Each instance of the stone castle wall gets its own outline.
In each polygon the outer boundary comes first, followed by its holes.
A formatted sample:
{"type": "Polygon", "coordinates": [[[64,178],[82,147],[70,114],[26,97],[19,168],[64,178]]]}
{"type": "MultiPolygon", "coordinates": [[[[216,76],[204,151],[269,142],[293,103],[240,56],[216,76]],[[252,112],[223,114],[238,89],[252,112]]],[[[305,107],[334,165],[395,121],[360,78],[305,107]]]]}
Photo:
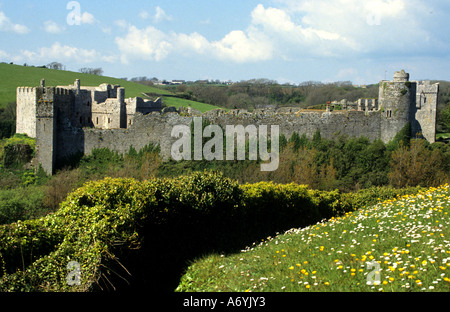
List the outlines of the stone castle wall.
{"type": "Polygon", "coordinates": [[[162,156],[166,159],[171,156],[171,147],[177,139],[171,136],[173,128],[180,125],[190,126],[196,116],[208,120],[210,124],[221,126],[223,130],[229,125],[279,126],[279,132],[289,139],[294,132],[311,138],[318,130],[323,138],[332,139],[342,135],[353,137],[366,137],[371,141],[380,139],[387,144],[407,123],[411,123],[412,136],[419,134],[431,142],[435,142],[437,96],[439,85],[426,82],[409,81],[409,74],[402,71],[395,73],[393,81],[380,81],[379,99],[363,99],[354,103],[342,103],[347,109],[330,112],[328,106],[326,111],[299,110],[294,108],[285,108],[277,110],[258,109],[251,113],[244,110],[214,110],[202,114],[193,110],[169,108],[162,109],[160,99],[154,102],[138,98],[125,100],[125,90],[119,86],[104,84],[97,87],[80,87],[80,81],[76,80],[74,86],[64,87],[45,87],[45,80],[41,81],[41,86],[36,88],[21,87],[17,89],[17,133],[24,133],[37,139],[37,159],[47,173],[53,173],[56,162],[63,162],[67,158],[77,153],[90,154],[95,148],[107,148],[122,154],[126,153],[132,145],[137,151],[150,143],[160,146],[162,156]]]}
{"type": "MultiPolygon", "coordinates": [[[[83,129],[83,149],[85,154],[90,154],[93,149],[106,148],[123,154],[127,152],[132,145],[137,151],[150,143],[159,145],[161,149],[161,156],[166,159],[170,158],[172,144],[178,139],[171,137],[172,129],[178,125],[190,126],[195,116],[208,120],[211,124],[220,125],[225,132],[226,125],[253,125],[257,126],[262,125],[278,125],[280,131],[288,140],[294,132],[305,134],[310,139],[318,129],[322,137],[330,139],[342,134],[354,137],[364,136],[373,141],[380,137],[380,114],[376,112],[343,111],[337,112],[308,112],[288,113],[266,112],[262,111],[254,113],[249,113],[234,111],[215,110],[202,114],[190,114],[166,113],[162,114],[157,112],[147,115],[140,114],[135,117],[133,125],[126,129],[101,130],[97,129],[83,129]]],[[[60,139],[64,140],[67,134],[62,134],[60,139]]],[[[73,137],[69,140],[73,143],[73,137]]]]}
{"type": "Polygon", "coordinates": [[[36,109],[37,97],[36,88],[26,87],[19,87],[16,91],[16,103],[21,103],[21,105],[17,105],[16,110],[16,133],[26,134],[27,136],[35,138],[36,136],[36,109]]]}

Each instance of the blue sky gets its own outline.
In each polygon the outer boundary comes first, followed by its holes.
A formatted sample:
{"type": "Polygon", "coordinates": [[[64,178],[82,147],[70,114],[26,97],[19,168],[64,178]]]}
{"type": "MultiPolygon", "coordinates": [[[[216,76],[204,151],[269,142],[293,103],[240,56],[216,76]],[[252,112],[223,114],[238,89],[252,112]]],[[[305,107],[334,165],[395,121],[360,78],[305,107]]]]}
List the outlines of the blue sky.
{"type": "Polygon", "coordinates": [[[0,0],[0,61],[18,64],[43,65],[54,61],[61,62],[68,70],[77,71],[83,67],[102,67],[106,76],[131,77],[144,76],[170,80],[177,79],[191,80],[212,79],[240,81],[255,78],[266,78],[295,84],[311,80],[327,82],[349,80],[356,84],[376,83],[386,77],[391,78],[394,71],[404,69],[411,74],[411,79],[435,79],[450,80],[450,0],[420,1],[416,0],[260,0],[132,1],[97,1],[26,0],[8,1],[0,0]]]}

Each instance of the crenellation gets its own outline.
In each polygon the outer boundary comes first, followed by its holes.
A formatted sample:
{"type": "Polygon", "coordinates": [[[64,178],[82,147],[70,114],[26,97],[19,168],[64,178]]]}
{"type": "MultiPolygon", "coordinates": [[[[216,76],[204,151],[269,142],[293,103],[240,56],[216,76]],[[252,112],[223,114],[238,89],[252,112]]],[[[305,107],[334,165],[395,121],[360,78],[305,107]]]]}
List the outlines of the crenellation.
{"type": "Polygon", "coordinates": [[[125,89],[117,85],[105,84],[95,87],[82,86],[80,80],[69,86],[45,87],[45,80],[41,81],[41,87],[17,87],[17,133],[24,133],[37,139],[38,152],[37,158],[47,173],[53,173],[55,164],[76,153],[88,154],[95,148],[107,148],[120,153],[126,153],[131,145],[138,150],[151,143],[159,145],[162,157],[167,160],[174,140],[170,132],[175,125],[190,125],[194,117],[199,116],[206,119],[211,123],[224,127],[228,125],[279,125],[281,134],[290,137],[293,133],[304,134],[310,139],[318,129],[324,138],[331,139],[343,134],[353,137],[364,136],[371,140],[379,139],[388,143],[407,123],[411,123],[411,135],[423,137],[431,142],[435,142],[436,120],[436,113],[439,85],[428,82],[410,81],[409,74],[403,71],[395,72],[393,81],[380,81],[378,99],[359,99],[354,102],[346,100],[327,102],[327,110],[318,110],[293,108],[271,109],[255,109],[252,113],[245,110],[232,110],[228,111],[220,109],[202,113],[192,108],[163,107],[161,98],[152,101],[139,98],[125,98],[125,89]]]}

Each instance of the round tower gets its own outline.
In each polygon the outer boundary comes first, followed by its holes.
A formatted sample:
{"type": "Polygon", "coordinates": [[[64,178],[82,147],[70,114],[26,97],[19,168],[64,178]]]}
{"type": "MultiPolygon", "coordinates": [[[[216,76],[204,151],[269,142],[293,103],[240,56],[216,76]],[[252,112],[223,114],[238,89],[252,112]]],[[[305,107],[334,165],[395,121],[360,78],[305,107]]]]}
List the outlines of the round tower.
{"type": "Polygon", "coordinates": [[[411,91],[411,82],[409,82],[409,74],[402,70],[394,73],[393,81],[381,81],[379,88],[379,102],[381,114],[381,139],[386,143],[393,139],[397,133],[401,131],[406,126],[410,120],[410,112],[412,96],[416,93],[411,91]]]}
{"type": "Polygon", "coordinates": [[[409,73],[407,73],[403,70],[399,71],[397,71],[394,73],[393,80],[395,82],[405,82],[409,81],[409,73]]]}

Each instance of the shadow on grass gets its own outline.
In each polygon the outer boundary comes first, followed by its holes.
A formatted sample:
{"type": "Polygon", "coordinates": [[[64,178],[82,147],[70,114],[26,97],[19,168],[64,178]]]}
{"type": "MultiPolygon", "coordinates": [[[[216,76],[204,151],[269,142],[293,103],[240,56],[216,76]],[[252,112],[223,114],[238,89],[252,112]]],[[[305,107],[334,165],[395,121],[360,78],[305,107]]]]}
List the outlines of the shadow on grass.
{"type": "Polygon", "coordinates": [[[141,293],[173,292],[179,284],[180,279],[192,261],[206,255],[214,253],[219,254],[226,254],[235,253],[262,239],[291,228],[306,226],[313,223],[309,222],[300,224],[294,220],[288,220],[283,224],[272,223],[263,228],[255,226],[262,223],[246,224],[240,221],[231,223],[231,220],[223,220],[215,222],[203,222],[200,217],[194,222],[186,222],[186,220],[178,220],[168,225],[153,225],[145,227],[143,243],[138,250],[127,250],[125,254],[118,255],[120,263],[112,261],[106,265],[109,269],[109,274],[100,280],[97,291],[111,291],[141,293]]]}

